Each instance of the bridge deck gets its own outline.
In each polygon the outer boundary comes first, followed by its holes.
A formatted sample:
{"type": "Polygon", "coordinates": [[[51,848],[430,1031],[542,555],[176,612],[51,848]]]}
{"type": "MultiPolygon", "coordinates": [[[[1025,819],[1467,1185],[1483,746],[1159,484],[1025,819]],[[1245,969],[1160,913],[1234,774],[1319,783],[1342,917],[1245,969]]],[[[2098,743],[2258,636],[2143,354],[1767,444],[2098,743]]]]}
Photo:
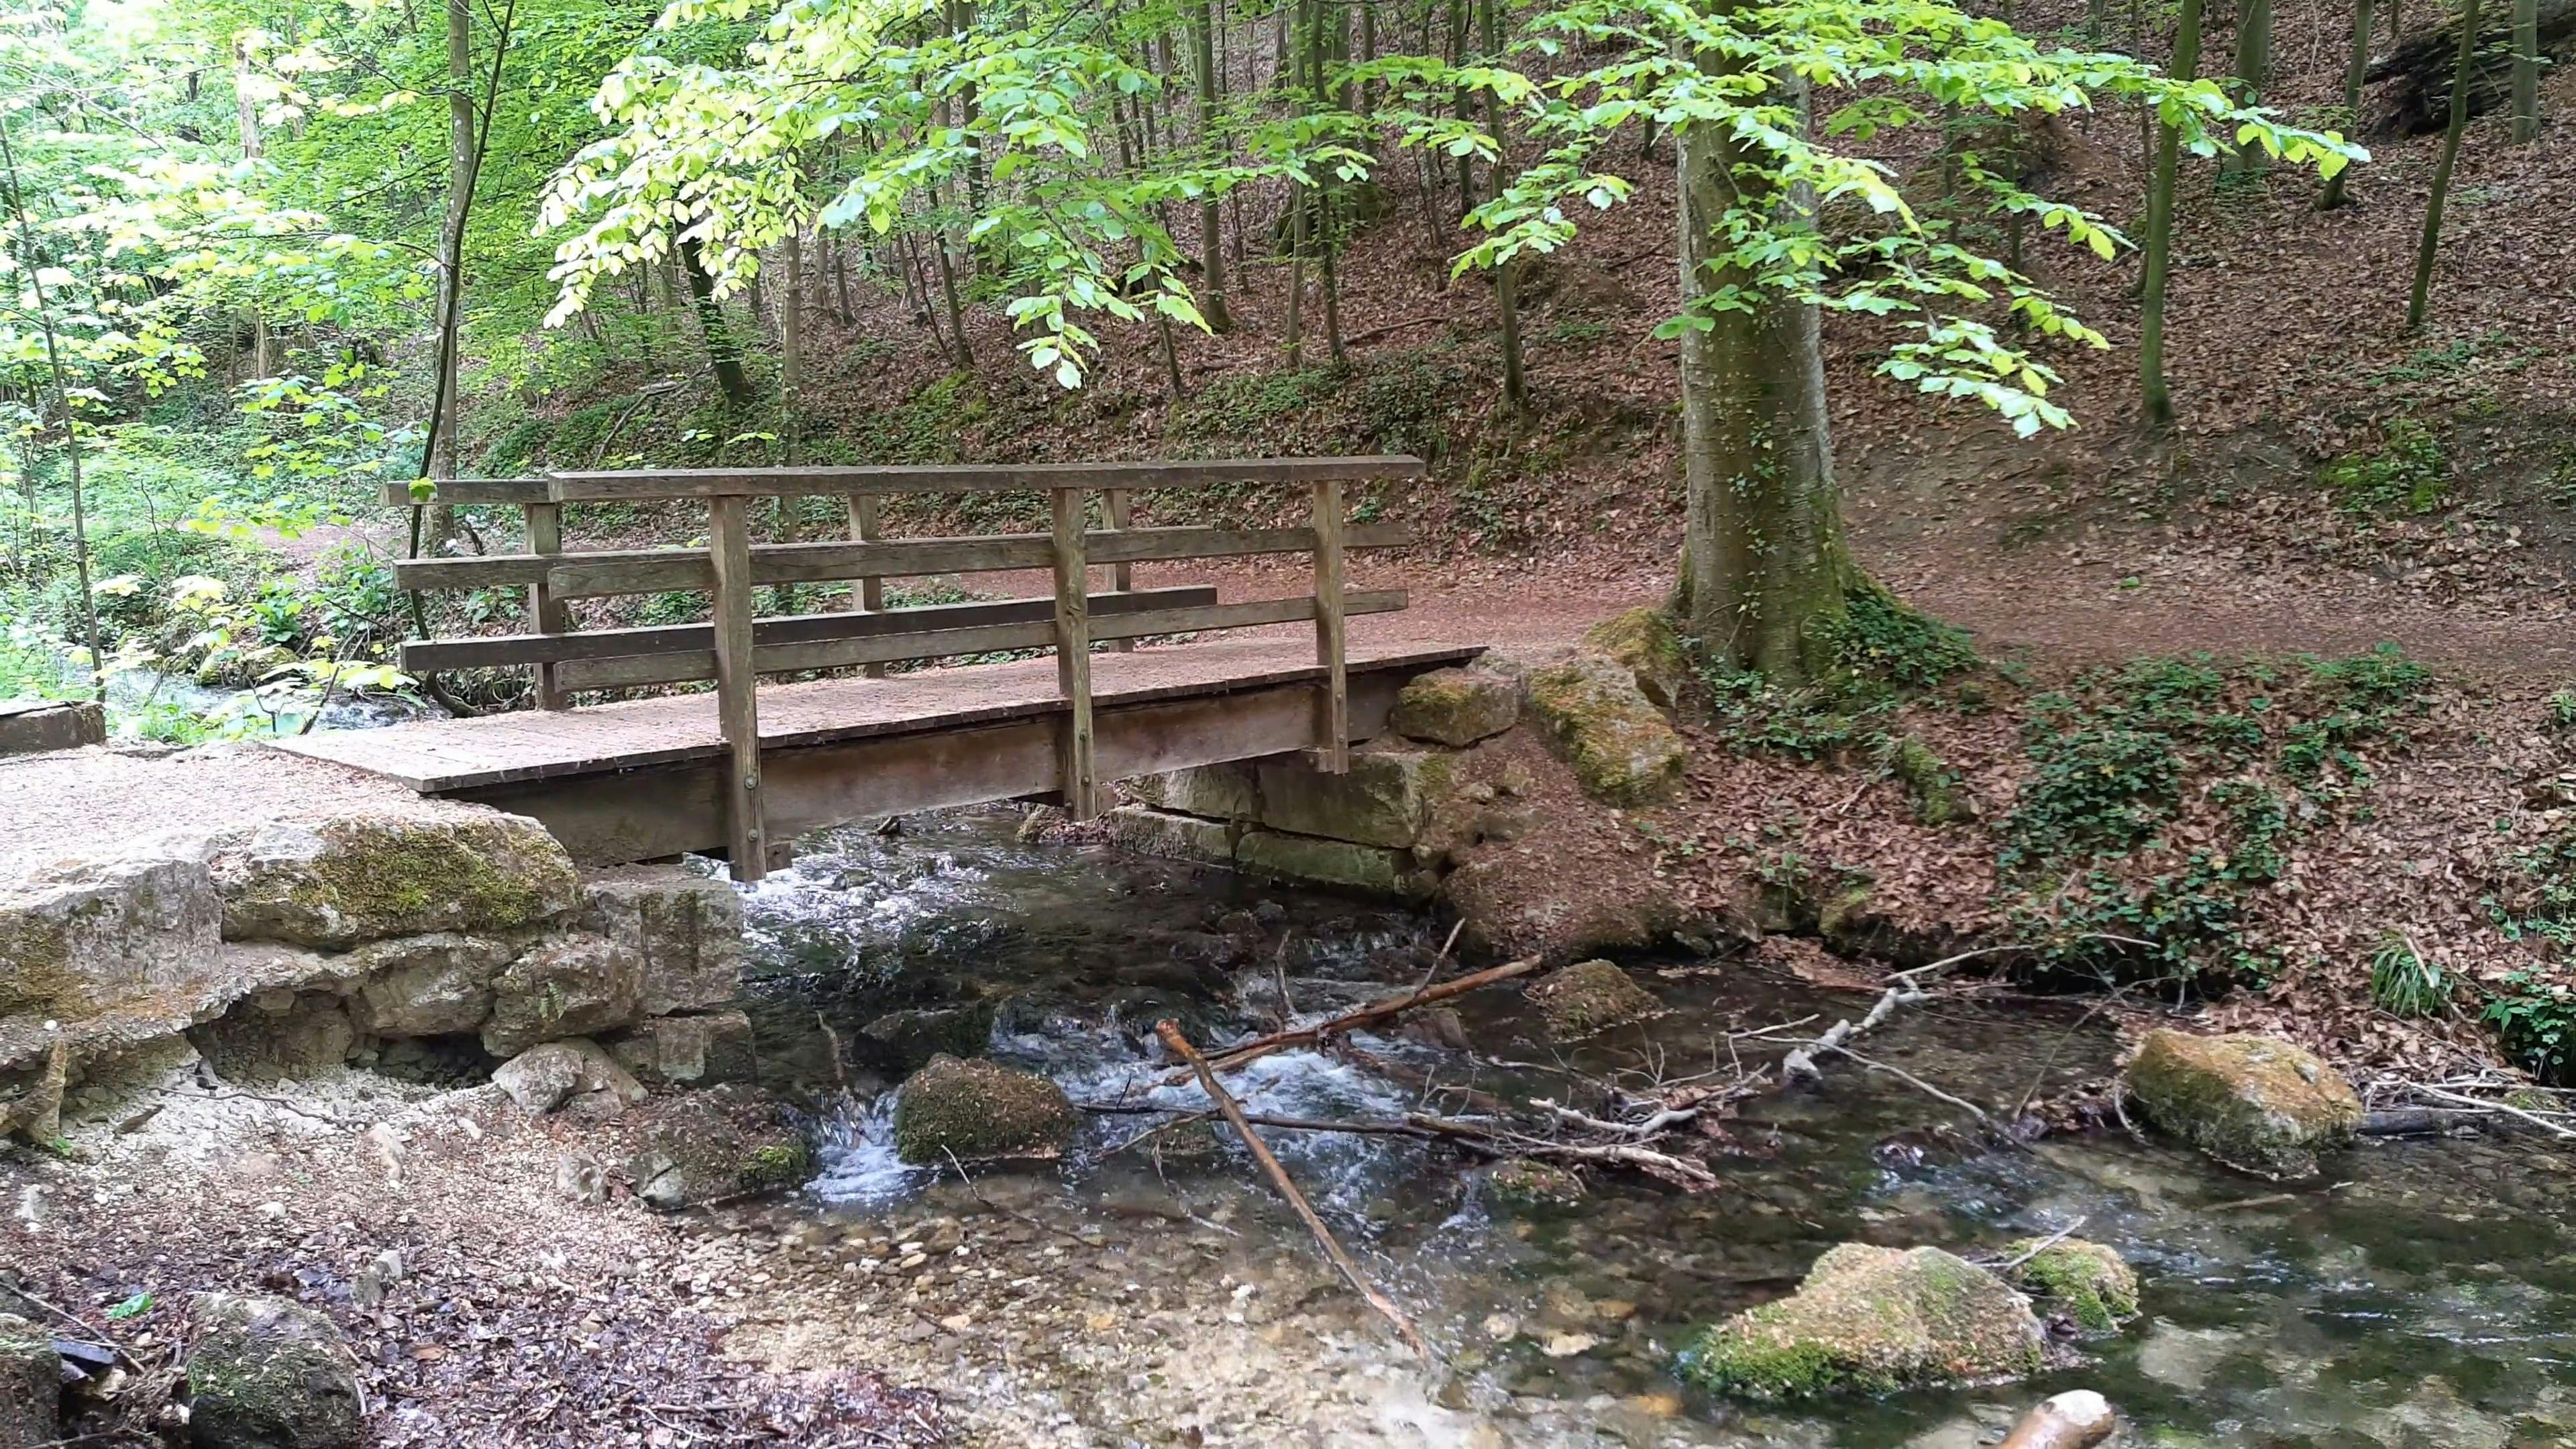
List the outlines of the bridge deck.
{"type": "MultiPolygon", "coordinates": [[[[423,794],[440,795],[717,760],[726,753],[714,692],[703,692],[551,712],[520,712],[463,720],[422,721],[375,730],[321,733],[278,742],[284,748],[400,782],[423,794]]],[[[764,752],[809,749],[874,737],[950,732],[1065,712],[1054,659],[1044,657],[999,664],[928,669],[878,679],[848,678],[762,687],[758,730],[764,752]]],[[[1322,679],[1309,643],[1241,636],[1233,639],[1092,656],[1092,695],[1097,709],[1224,695],[1322,679]]],[[[1410,642],[1350,646],[1347,669],[1353,674],[1416,671],[1473,656],[1477,648],[1410,642]]]]}

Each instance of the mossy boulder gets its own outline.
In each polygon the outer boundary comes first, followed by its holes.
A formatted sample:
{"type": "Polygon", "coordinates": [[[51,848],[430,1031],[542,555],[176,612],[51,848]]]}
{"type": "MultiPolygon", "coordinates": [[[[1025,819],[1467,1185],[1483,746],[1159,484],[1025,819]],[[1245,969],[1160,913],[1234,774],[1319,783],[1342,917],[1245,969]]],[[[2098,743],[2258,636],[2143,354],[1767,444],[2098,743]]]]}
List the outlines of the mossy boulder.
{"type": "Polygon", "coordinates": [[[1916,736],[1908,735],[1896,738],[1888,757],[1888,770],[1907,790],[1913,801],[1918,822],[1934,826],[1948,824],[1965,814],[1965,802],[1956,776],[1938,754],[1916,736]]]}
{"type": "Polygon", "coordinates": [[[61,1362],[48,1332],[19,1316],[0,1313],[0,1445],[48,1445],[58,1439],[61,1362]]]}
{"type": "Polygon", "coordinates": [[[1653,703],[1668,710],[1678,706],[1691,669],[1687,651],[1668,614],[1654,607],[1636,607],[1601,621],[1585,632],[1582,642],[1629,670],[1639,690],[1653,703]]]}
{"type": "Polygon", "coordinates": [[[901,1010],[883,1014],[858,1028],[862,1049],[877,1059],[878,1063],[894,1073],[911,1073],[943,1054],[961,1058],[979,1057],[988,1048],[996,1015],[996,1005],[988,1000],[952,1006],[901,1010]]]}
{"type": "Polygon", "coordinates": [[[1298,882],[1338,887],[1375,895],[1416,898],[1427,894],[1432,884],[1416,873],[1407,850],[1265,829],[1247,831],[1235,844],[1236,866],[1248,872],[1298,882]]]}
{"type": "Polygon", "coordinates": [[[1522,1210],[1568,1209],[1582,1201],[1587,1194],[1580,1178],[1568,1169],[1534,1159],[1514,1158],[1497,1163],[1483,1174],[1485,1190],[1500,1207],[1522,1210]]]}
{"type": "Polygon", "coordinates": [[[1570,1041],[1642,1019],[1660,1010],[1659,1001],[1612,961],[1596,959],[1568,965],[1528,987],[1524,995],[1537,1009],[1550,1039],[1570,1041]]]}
{"type": "Polygon", "coordinates": [[[2005,1248],[2006,1262],[2020,1261],[2007,1274],[2045,1310],[2061,1313],[2088,1334],[2115,1333],[2140,1312],[2139,1281],[2134,1271],[2111,1247],[2068,1237],[2042,1246],[2043,1239],[2026,1239],[2005,1248]]]}
{"type": "Polygon", "coordinates": [[[1406,739],[1463,749],[1513,728],[1521,713],[1520,685],[1502,674],[1465,666],[1432,670],[1409,681],[1399,694],[1389,717],[1389,728],[1406,739]]]}
{"type": "Polygon", "coordinates": [[[894,1117],[895,1146],[902,1161],[919,1164],[945,1162],[952,1153],[961,1161],[1056,1157],[1072,1141],[1080,1115],[1060,1087],[1048,1078],[985,1061],[942,1055],[902,1083],[894,1117]]]}
{"type": "Polygon", "coordinates": [[[198,1335],[184,1363],[189,1389],[189,1436],[199,1449],[346,1449],[364,1440],[356,1361],[337,1327],[323,1314],[276,1297],[205,1293],[190,1302],[198,1335]]]}
{"type": "Polygon", "coordinates": [[[1576,652],[1529,669],[1522,684],[1529,714],[1552,750],[1568,764],[1586,795],[1620,808],[1651,805],[1669,798],[1682,784],[1688,749],[1661,710],[1642,692],[1629,669],[1599,654],[1576,652]]]}
{"type": "Polygon", "coordinates": [[[1842,1393],[1884,1393],[1912,1387],[2019,1377],[2041,1368],[2045,1360],[2045,1333],[2022,1294],[1994,1274],[1935,1247],[1904,1249],[1849,1243],[1836,1246],[1817,1261],[1795,1295],[1742,1312],[1702,1332],[1680,1353],[1678,1367],[1684,1377],[1710,1392],[1759,1401],[1789,1401],[1842,1393]]]}
{"type": "Polygon", "coordinates": [[[2255,1034],[2200,1036],[2160,1028],[2149,1033],[2126,1073],[2125,1088],[2151,1122],[2230,1166],[2272,1178],[2306,1177],[2318,1171],[2318,1153],[2347,1143],[2361,1123],[2365,1109],[2347,1082],[2314,1054],[2288,1041],[2255,1034]]]}
{"type": "Polygon", "coordinates": [[[657,1104],[657,1117],[627,1168],[640,1201],[667,1212],[703,1205],[736,1195],[797,1187],[813,1176],[816,1160],[811,1142],[786,1106],[755,1088],[731,1083],[667,1098],[657,1104]]]}
{"type": "Polygon", "coordinates": [[[232,941],[273,941],[336,951],[392,937],[443,931],[508,930],[561,914],[581,902],[581,879],[563,848],[536,821],[491,810],[350,816],[309,823],[273,823],[215,843],[207,865],[223,901],[223,937],[232,941]]]}
{"type": "Polygon", "coordinates": [[[1457,756],[1448,752],[1373,746],[1353,754],[1348,772],[1333,775],[1317,769],[1302,756],[1290,755],[1259,762],[1260,822],[1274,831],[1397,849],[1414,845],[1432,811],[1453,787],[1457,756]]]}

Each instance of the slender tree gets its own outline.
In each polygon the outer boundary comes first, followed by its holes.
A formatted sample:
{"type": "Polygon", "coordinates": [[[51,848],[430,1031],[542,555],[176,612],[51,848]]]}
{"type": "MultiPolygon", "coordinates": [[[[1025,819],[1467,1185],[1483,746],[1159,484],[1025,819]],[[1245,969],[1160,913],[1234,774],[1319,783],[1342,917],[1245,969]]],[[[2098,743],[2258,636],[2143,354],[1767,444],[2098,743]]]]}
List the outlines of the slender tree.
{"type": "MultiPolygon", "coordinates": [[[[16,259],[26,278],[41,339],[51,397],[45,401],[62,430],[70,494],[75,575],[94,698],[105,700],[106,680],[88,541],[80,424],[63,357],[63,346],[47,281],[47,270],[9,131],[9,107],[0,106],[0,177],[6,177],[8,203],[17,224],[16,259]]],[[[28,469],[32,516],[33,468],[28,469]]]]}
{"type": "MultiPolygon", "coordinates": [[[[1188,12],[1189,39],[1194,63],[1194,111],[1198,146],[1212,152],[1219,145],[1217,122],[1219,79],[1214,47],[1214,20],[1211,0],[1191,0],[1188,12]]],[[[1211,331],[1221,333],[1231,330],[1231,317],[1226,300],[1226,276],[1220,222],[1220,198],[1212,189],[1199,200],[1199,259],[1201,267],[1201,313],[1211,331]]]]}
{"type": "Polygon", "coordinates": [[[2537,139],[2539,130],[2538,80],[2540,67],[2539,0],[2514,0],[2512,34],[2513,55],[2511,69],[2511,138],[2515,144],[2527,144],[2537,139]]]}
{"type": "MultiPolygon", "coordinates": [[[[2273,0],[2240,0],[2236,37],[2235,68],[2239,103],[2250,108],[2259,104],[2268,84],[2273,34],[2273,0]]],[[[2244,178],[2264,170],[2267,158],[2259,147],[2238,148],[2229,158],[2227,171],[2244,178]]]]}
{"type": "MultiPolygon", "coordinates": [[[[2160,126],[2143,241],[2139,355],[2144,419],[2153,428],[2169,426],[2175,418],[2164,367],[2165,303],[2176,208],[2176,192],[2182,137],[2180,117],[2168,117],[2160,126]]],[[[2202,0],[2182,0],[2171,74],[2181,80],[2196,79],[2201,46],[2202,0]]]]}
{"type": "Polygon", "coordinates": [[[2467,120],[2480,20],[2481,0],[2465,0],[2460,21],[2460,38],[2450,92],[2448,118],[2440,157],[2430,191],[2410,297],[2407,325],[2410,331],[2420,331],[2426,320],[2444,207],[2467,120]]]}
{"type": "MultiPolygon", "coordinates": [[[[2346,125],[2357,129],[2362,88],[2369,65],[2373,7],[2372,0],[2354,0],[2351,35],[2343,81],[2342,108],[2346,125]]],[[[2346,168],[2326,178],[2318,204],[2321,210],[2332,210],[2342,205],[2345,199],[2346,168]]]]}

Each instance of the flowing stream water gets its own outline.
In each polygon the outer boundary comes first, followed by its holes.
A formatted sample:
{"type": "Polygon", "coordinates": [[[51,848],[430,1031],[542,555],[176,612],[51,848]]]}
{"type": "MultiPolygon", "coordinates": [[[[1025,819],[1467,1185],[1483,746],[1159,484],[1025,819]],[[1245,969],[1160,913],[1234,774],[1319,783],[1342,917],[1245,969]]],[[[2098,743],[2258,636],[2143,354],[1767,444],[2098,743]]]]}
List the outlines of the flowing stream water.
{"type": "MultiPolygon", "coordinates": [[[[2480,1449],[2576,1443],[2576,1242],[2563,1224],[2570,1163],[2530,1140],[2480,1138],[2368,1143],[2332,1165],[2330,1183],[2294,1192],[2227,1173],[2192,1154],[2115,1135],[2055,1138],[2013,1151],[1934,1129],[1954,1114],[1911,1088],[1844,1063],[1821,1091],[1754,1095],[1726,1128],[1722,1190],[1693,1196],[1641,1179],[1595,1173],[1579,1210],[1531,1216],[1493,1204],[1467,1160],[1407,1139],[1281,1131],[1272,1146],[1368,1268],[1422,1322],[1448,1365],[1439,1396],[1513,1426],[1509,1443],[1964,1447],[1988,1442],[2044,1392],[2099,1388],[2153,1444],[2480,1449]],[[1816,1255],[1840,1240],[1938,1245],[1970,1256],[2069,1226],[2124,1253],[2144,1277],[2144,1315],[2127,1333],[2035,1383],[1765,1410],[1692,1397],[1668,1367],[1691,1327],[1787,1291],[1816,1255]]],[[[1387,995],[1423,978],[1440,942],[1430,918],[1097,848],[1019,843],[1007,812],[911,818],[900,836],[845,829],[808,840],[798,864],[747,894],[754,1004],[766,1055],[815,1082],[832,1078],[826,1023],[846,1042],[879,1011],[1005,991],[990,1054],[1058,1078],[1078,1100],[1207,1105],[1194,1088],[1165,1087],[1151,1023],[1173,1016],[1203,1045],[1387,995]]],[[[1280,1053],[1233,1082],[1250,1110],[1311,1118],[1387,1118],[1422,1105],[1472,1112],[1469,1090],[1515,1102],[1566,1095],[1569,1072],[1678,1078],[1770,1064],[1782,1047],[1746,1033],[1805,1020],[1794,1041],[1869,1001],[1715,962],[1637,963],[1667,1013],[1570,1048],[1548,1046],[1517,992],[1504,986],[1461,999],[1458,1021],[1357,1039],[1358,1054],[1280,1053]]],[[[1231,1233],[1248,1259],[1314,1259],[1312,1246],[1228,1141],[1191,1154],[1118,1151],[1145,1119],[1101,1114],[1046,1181],[1075,1218],[1115,1235],[1150,1213],[1231,1233]]],[[[2108,1069],[2118,1043],[2081,1005],[1948,1002],[1904,1013],[1869,1039],[1870,1055],[1967,1098],[1998,1106],[2108,1069]]],[[[853,1083],[866,1106],[835,1126],[820,1174],[789,1212],[857,1221],[903,1213],[947,1187],[896,1160],[886,1137],[891,1093],[865,1074],[853,1083]]],[[[1141,1246],[1123,1273],[1202,1273],[1200,1259],[1141,1246]]]]}

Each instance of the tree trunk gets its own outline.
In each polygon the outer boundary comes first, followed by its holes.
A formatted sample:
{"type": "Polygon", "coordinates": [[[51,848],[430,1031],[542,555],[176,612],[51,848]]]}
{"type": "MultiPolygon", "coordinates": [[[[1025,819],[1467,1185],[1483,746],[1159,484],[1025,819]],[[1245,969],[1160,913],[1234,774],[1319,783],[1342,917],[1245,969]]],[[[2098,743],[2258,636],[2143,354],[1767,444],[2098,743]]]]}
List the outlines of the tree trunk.
{"type": "MultiPolygon", "coordinates": [[[[473,98],[470,0],[447,0],[445,32],[449,95],[450,175],[438,304],[440,339],[438,391],[447,404],[431,419],[430,468],[432,478],[456,478],[456,425],[461,406],[458,386],[461,374],[461,316],[463,241],[474,183],[477,115],[473,98]]],[[[429,530],[433,553],[450,531],[439,519],[429,530]]]]}
{"type": "MultiPolygon", "coordinates": [[[[782,339],[780,384],[782,453],[785,463],[793,467],[801,462],[800,418],[801,410],[804,292],[801,238],[797,231],[791,229],[784,241],[786,283],[782,305],[781,329],[782,339]]],[[[782,497],[782,512],[788,505],[782,497]]]]}
{"type": "MultiPolygon", "coordinates": [[[[1506,262],[1496,269],[1495,286],[1503,370],[1503,389],[1507,405],[1516,419],[1526,413],[1528,402],[1517,300],[1518,263],[1506,262]]],[[[1485,119],[1498,149],[1489,179],[1489,193],[1498,197],[1509,182],[1509,165],[1501,149],[1505,143],[1499,103],[1490,88],[1484,94],[1485,119]]],[[[1477,0],[1482,59],[1489,63],[1498,62],[1502,55],[1495,0],[1477,0]]]]}
{"type": "Polygon", "coordinates": [[[729,408],[739,411],[751,409],[758,398],[745,368],[740,348],[720,303],[714,297],[714,281],[704,267],[698,243],[686,241],[679,252],[718,386],[729,408]]]}
{"type": "MultiPolygon", "coordinates": [[[[1214,21],[1210,0],[1193,0],[1187,15],[1195,67],[1195,115],[1198,145],[1213,154],[1217,140],[1216,113],[1219,91],[1213,41],[1214,21]]],[[[1199,203],[1202,316],[1213,332],[1224,333],[1233,325],[1226,301],[1226,284],[1219,200],[1212,193],[1199,203]]]]}
{"type": "MultiPolygon", "coordinates": [[[[2267,85],[2273,32],[2272,0],[2243,0],[2236,40],[2236,76],[2241,103],[2249,107],[2259,104],[2267,85]]],[[[2259,145],[2243,145],[2230,156],[2226,171],[2249,178],[2266,170],[2267,155],[2259,145]]]]}
{"type": "MultiPolygon", "coordinates": [[[[2178,127],[2162,124],[2151,186],[2144,238],[2139,351],[2145,421],[2152,427],[2161,428],[2173,422],[2174,414],[2163,366],[2163,324],[2175,209],[2180,140],[2178,127]]],[[[2185,80],[2196,78],[2201,44],[2202,0],[2182,0],[2171,74],[2185,80]]]]}
{"type": "Polygon", "coordinates": [[[2458,56],[2450,97],[2450,111],[2441,155],[2433,181],[2414,276],[2408,315],[2408,331],[2420,331],[2427,317],[2431,283],[2439,242],[2442,215],[2469,111],[2471,73],[2475,58],[2482,0],[2464,0],[2458,56]]]}
{"type": "MultiPolygon", "coordinates": [[[[247,42],[236,42],[236,93],[240,148],[245,160],[259,160],[264,153],[257,108],[247,83],[251,72],[249,50],[247,42]]],[[[254,300],[251,313],[252,349],[249,377],[264,378],[272,375],[269,328],[254,278],[254,300]]]]}
{"type": "MultiPolygon", "coordinates": [[[[2349,132],[2357,133],[2359,129],[2359,108],[2363,84],[2369,67],[2371,26],[2373,9],[2372,0],[2355,0],[2350,45],[2343,85],[2342,102],[2349,132]]],[[[2342,205],[2345,199],[2345,182],[2352,169],[2348,165],[2327,179],[2318,203],[2320,210],[2332,210],[2342,205]]]]}
{"type": "Polygon", "coordinates": [[[2538,80],[2540,63],[2539,18],[2539,0],[2514,0],[2512,35],[2513,55],[2511,78],[2511,140],[2516,144],[2527,144],[2537,139],[2539,128],[2538,80]]]}
{"type": "MultiPolygon", "coordinates": [[[[1704,313],[1714,326],[1683,333],[1681,367],[1686,526],[1674,611],[1712,657],[1792,685],[1816,677],[1831,664],[1822,624],[1842,615],[1850,567],[1843,543],[1826,410],[1819,319],[1813,306],[1771,298],[1753,307],[1704,313]]],[[[1722,220],[1733,207],[1802,207],[1811,200],[1743,189],[1756,163],[1724,128],[1699,122],[1675,130],[1679,193],[1679,252],[1685,298],[1753,281],[1718,261],[1728,251],[1722,220]]],[[[1724,74],[1739,62],[1710,55],[1700,63],[1713,74],[1724,74]]]]}

